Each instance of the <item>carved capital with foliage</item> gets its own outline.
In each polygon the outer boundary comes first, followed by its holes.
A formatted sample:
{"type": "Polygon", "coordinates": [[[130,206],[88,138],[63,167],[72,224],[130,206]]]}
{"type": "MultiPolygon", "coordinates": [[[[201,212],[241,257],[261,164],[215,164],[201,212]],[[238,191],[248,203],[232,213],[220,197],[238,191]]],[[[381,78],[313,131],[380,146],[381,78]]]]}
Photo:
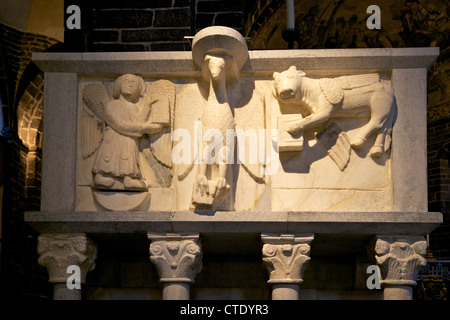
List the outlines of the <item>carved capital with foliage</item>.
{"type": "Polygon", "coordinates": [[[199,234],[187,234],[183,235],[177,234],[163,234],[149,233],[148,237],[152,242],[150,245],[150,260],[156,265],[161,282],[174,282],[193,283],[195,279],[196,274],[200,272],[202,268],[202,248],[199,242],[199,234]]]}
{"type": "Polygon", "coordinates": [[[68,267],[72,265],[78,266],[81,272],[80,279],[81,284],[85,283],[86,274],[95,268],[95,260],[97,256],[97,246],[84,234],[43,234],[38,237],[37,251],[39,255],[38,263],[42,266],[46,267],[49,275],[49,282],[54,283],[65,283],[70,275],[67,271],[68,267]]]}
{"type": "Polygon", "coordinates": [[[303,273],[306,266],[310,259],[310,243],[315,239],[313,235],[300,236],[294,235],[287,235],[283,234],[279,235],[269,234],[262,234],[263,248],[263,261],[266,266],[270,276],[268,283],[272,284],[287,283],[301,284],[303,281],[303,273]]]}
{"type": "Polygon", "coordinates": [[[426,255],[427,245],[425,238],[421,237],[412,237],[408,236],[404,237],[396,236],[377,236],[375,244],[375,256],[377,263],[380,267],[381,273],[381,284],[385,286],[415,286],[418,273],[420,269],[426,265],[426,259],[422,256],[426,255]]]}

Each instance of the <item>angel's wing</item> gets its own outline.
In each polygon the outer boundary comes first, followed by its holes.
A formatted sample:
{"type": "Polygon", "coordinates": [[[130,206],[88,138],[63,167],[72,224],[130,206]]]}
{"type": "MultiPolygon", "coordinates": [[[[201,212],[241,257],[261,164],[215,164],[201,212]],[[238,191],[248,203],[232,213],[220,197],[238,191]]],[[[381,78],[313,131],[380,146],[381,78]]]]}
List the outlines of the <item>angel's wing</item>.
{"type": "Polygon", "coordinates": [[[147,138],[140,141],[142,151],[155,177],[151,178],[152,182],[155,178],[155,186],[169,187],[172,180],[172,162],[171,153],[172,149],[171,132],[173,127],[175,107],[176,87],[173,83],[167,80],[158,80],[153,82],[147,83],[147,89],[143,98],[143,104],[147,105],[151,102],[150,122],[164,125],[160,132],[146,136],[147,138]]]}
{"type": "Polygon", "coordinates": [[[316,134],[316,138],[319,143],[327,152],[330,157],[334,161],[341,171],[345,169],[347,165],[350,160],[351,149],[351,145],[348,136],[336,122],[330,122],[325,129],[317,133],[316,134]]]}
{"type": "Polygon", "coordinates": [[[110,95],[102,83],[93,83],[86,86],[83,90],[82,98],[83,102],[82,113],[82,119],[81,146],[82,156],[84,159],[88,158],[94,154],[98,148],[103,138],[103,134],[105,125],[104,120],[104,107],[111,99],[110,95]]]}
{"type": "Polygon", "coordinates": [[[156,160],[164,166],[170,168],[172,165],[171,152],[172,148],[171,133],[173,127],[175,108],[176,86],[171,82],[167,80],[157,80],[159,81],[152,82],[148,85],[147,92],[156,102],[152,105],[151,115],[150,116],[153,122],[167,124],[159,133],[150,135],[150,149],[156,160]]]}

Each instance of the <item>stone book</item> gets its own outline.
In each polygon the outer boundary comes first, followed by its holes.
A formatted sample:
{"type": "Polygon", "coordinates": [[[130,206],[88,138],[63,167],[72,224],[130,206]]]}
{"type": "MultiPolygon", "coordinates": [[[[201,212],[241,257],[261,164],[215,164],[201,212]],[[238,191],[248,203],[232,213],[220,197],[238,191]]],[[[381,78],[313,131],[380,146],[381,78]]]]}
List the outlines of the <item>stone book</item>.
{"type": "Polygon", "coordinates": [[[278,141],[279,151],[282,152],[288,151],[295,152],[302,151],[303,147],[303,140],[304,140],[302,131],[295,135],[291,135],[288,131],[293,124],[299,120],[299,114],[286,114],[284,115],[278,116],[278,141]]]}

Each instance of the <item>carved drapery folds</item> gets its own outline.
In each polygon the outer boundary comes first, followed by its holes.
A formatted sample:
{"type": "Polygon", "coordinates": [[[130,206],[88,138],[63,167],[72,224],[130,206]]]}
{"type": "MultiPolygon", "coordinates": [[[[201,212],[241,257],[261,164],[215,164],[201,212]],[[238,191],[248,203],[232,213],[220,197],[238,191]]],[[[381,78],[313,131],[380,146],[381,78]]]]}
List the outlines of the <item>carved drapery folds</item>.
{"type": "Polygon", "coordinates": [[[264,262],[270,275],[269,284],[279,284],[284,283],[299,284],[303,283],[303,273],[306,266],[310,260],[310,243],[315,239],[313,235],[304,236],[263,234],[262,236],[262,240],[264,244],[262,249],[264,262]]]}
{"type": "Polygon", "coordinates": [[[97,256],[97,246],[85,234],[43,234],[38,237],[38,252],[39,256],[38,263],[42,266],[46,267],[48,271],[50,283],[65,283],[70,275],[67,271],[69,266],[74,265],[79,267],[81,272],[80,279],[81,284],[85,284],[86,274],[95,268],[95,260],[97,256]]]}
{"type": "Polygon", "coordinates": [[[149,233],[148,238],[152,241],[150,245],[150,259],[155,265],[158,271],[160,277],[160,281],[164,283],[170,282],[185,283],[193,283],[195,279],[196,274],[200,272],[202,268],[202,250],[198,234],[181,235],[175,234],[161,234],[149,233]]]}
{"type": "Polygon", "coordinates": [[[378,264],[380,266],[382,279],[381,280],[382,285],[387,286],[415,286],[418,273],[420,269],[426,265],[426,259],[423,257],[426,253],[427,246],[426,241],[423,237],[392,237],[380,236],[376,238],[375,249],[376,256],[375,257],[378,264]]]}

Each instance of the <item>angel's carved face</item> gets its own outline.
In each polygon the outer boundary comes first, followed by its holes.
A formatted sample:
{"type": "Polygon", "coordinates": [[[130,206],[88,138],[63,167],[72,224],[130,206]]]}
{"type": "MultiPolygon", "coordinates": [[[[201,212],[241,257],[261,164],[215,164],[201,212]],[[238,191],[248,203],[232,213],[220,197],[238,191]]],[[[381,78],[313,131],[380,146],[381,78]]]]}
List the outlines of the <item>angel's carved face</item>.
{"type": "Polygon", "coordinates": [[[132,75],[126,75],[121,81],[120,85],[120,89],[121,93],[124,97],[131,99],[129,100],[134,100],[139,96],[140,92],[140,85],[139,80],[136,76],[132,75]]]}

